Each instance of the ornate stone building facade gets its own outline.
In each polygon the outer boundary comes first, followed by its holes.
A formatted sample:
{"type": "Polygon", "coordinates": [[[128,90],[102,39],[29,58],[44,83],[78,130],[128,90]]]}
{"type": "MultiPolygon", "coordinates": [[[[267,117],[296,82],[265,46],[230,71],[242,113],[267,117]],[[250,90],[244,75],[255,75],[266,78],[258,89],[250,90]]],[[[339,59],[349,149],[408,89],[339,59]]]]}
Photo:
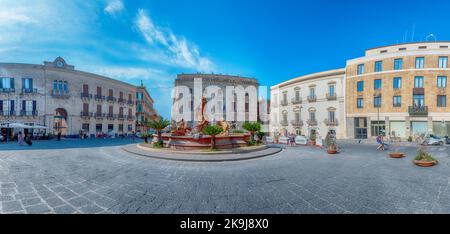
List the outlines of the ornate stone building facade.
{"type": "Polygon", "coordinates": [[[343,138],[345,135],[345,129],[343,124],[345,107],[344,86],[345,69],[338,69],[304,76],[293,79],[271,87],[271,93],[270,130],[272,134],[278,136],[292,134],[309,136],[313,133],[317,133],[324,137],[330,131],[335,132],[338,138],[343,138]]]}
{"type": "Polygon", "coordinates": [[[148,121],[158,119],[159,117],[157,113],[153,107],[154,102],[144,85],[141,82],[141,86],[137,86],[136,99],[136,131],[142,133],[147,132],[150,130],[147,125],[148,121]]]}
{"type": "Polygon", "coordinates": [[[0,64],[0,123],[13,122],[24,123],[30,125],[43,125],[48,127],[50,132],[55,133],[59,132],[67,136],[77,136],[82,132],[91,135],[98,133],[126,134],[135,131],[136,117],[136,86],[113,79],[90,73],[75,70],[73,66],[67,64],[62,57],[58,57],[52,62],[44,62],[44,65],[5,63],[0,64]]]}
{"type": "Polygon", "coordinates": [[[190,102],[189,102],[187,107],[176,106],[176,101],[181,99],[183,96],[174,96],[174,105],[172,109],[172,120],[175,114],[182,114],[186,109],[191,111],[191,120],[187,123],[192,126],[195,125],[194,116],[196,112],[195,103],[200,103],[200,100],[194,101],[196,91],[194,86],[196,82],[200,82],[203,90],[198,90],[199,99],[203,96],[210,100],[210,98],[206,92],[206,87],[217,87],[220,89],[218,93],[223,98],[217,103],[224,108],[222,112],[225,120],[229,119],[231,114],[234,121],[229,121],[233,128],[239,129],[242,123],[246,121],[257,121],[258,105],[258,83],[256,79],[237,76],[214,74],[179,74],[175,82],[175,93],[179,86],[187,87],[191,96],[190,102]],[[231,87],[235,88],[239,86],[243,87],[245,94],[242,99],[238,100],[239,96],[236,92],[227,93],[227,87],[231,87]],[[242,104],[243,113],[238,112],[241,104],[242,104]],[[227,107],[227,99],[231,97],[231,102],[229,102],[227,107]],[[238,121],[240,116],[245,120],[242,121],[238,121]],[[250,114],[252,113],[256,114],[253,116],[250,114]],[[250,96],[249,93],[253,93],[250,96]]]}

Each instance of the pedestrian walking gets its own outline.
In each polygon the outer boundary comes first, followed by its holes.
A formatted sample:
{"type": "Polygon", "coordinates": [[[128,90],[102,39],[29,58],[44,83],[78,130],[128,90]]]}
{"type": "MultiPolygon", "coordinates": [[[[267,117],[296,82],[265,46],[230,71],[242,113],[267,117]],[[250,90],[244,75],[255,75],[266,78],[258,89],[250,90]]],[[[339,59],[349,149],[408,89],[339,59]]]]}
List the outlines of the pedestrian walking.
{"type": "Polygon", "coordinates": [[[24,142],[24,136],[21,131],[18,133],[18,142],[19,146],[23,146],[24,142]]]}

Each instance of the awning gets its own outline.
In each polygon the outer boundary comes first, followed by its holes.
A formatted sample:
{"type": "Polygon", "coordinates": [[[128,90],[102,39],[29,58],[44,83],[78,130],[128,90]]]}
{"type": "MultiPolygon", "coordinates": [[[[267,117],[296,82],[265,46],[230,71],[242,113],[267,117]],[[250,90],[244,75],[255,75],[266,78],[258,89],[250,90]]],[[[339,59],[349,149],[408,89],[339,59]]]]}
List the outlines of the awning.
{"type": "Polygon", "coordinates": [[[27,125],[20,123],[2,123],[1,125],[0,123],[0,128],[9,128],[14,129],[12,128],[27,129],[48,129],[48,127],[40,125],[32,125],[34,126],[27,125]]]}

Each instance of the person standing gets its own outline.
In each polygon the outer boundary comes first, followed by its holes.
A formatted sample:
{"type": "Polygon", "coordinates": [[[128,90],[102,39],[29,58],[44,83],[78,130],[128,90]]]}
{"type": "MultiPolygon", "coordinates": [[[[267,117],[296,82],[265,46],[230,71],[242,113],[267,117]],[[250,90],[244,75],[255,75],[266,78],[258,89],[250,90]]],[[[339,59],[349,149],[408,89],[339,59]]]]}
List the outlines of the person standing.
{"type": "Polygon", "coordinates": [[[61,132],[58,132],[57,137],[57,141],[61,141],[61,132]]]}
{"type": "Polygon", "coordinates": [[[18,133],[18,142],[19,146],[23,146],[24,140],[24,136],[21,131],[18,133]]]}

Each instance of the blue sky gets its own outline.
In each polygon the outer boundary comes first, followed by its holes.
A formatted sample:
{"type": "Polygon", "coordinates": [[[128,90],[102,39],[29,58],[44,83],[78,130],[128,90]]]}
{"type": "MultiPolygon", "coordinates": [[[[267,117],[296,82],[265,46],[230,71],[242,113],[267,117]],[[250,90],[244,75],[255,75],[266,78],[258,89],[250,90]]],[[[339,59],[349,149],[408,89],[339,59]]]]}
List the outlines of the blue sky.
{"type": "Polygon", "coordinates": [[[177,73],[210,72],[256,77],[262,85],[269,86],[305,74],[344,67],[347,59],[363,56],[364,49],[401,42],[422,41],[432,32],[440,40],[450,40],[449,19],[450,2],[445,0],[420,2],[408,1],[363,1],[343,0],[339,1],[265,0],[117,0],[79,1],[42,0],[38,1],[18,0],[0,0],[0,62],[40,63],[62,56],[77,69],[93,72],[138,85],[142,79],[155,100],[155,105],[159,113],[166,117],[170,115],[170,92],[177,73]]]}

